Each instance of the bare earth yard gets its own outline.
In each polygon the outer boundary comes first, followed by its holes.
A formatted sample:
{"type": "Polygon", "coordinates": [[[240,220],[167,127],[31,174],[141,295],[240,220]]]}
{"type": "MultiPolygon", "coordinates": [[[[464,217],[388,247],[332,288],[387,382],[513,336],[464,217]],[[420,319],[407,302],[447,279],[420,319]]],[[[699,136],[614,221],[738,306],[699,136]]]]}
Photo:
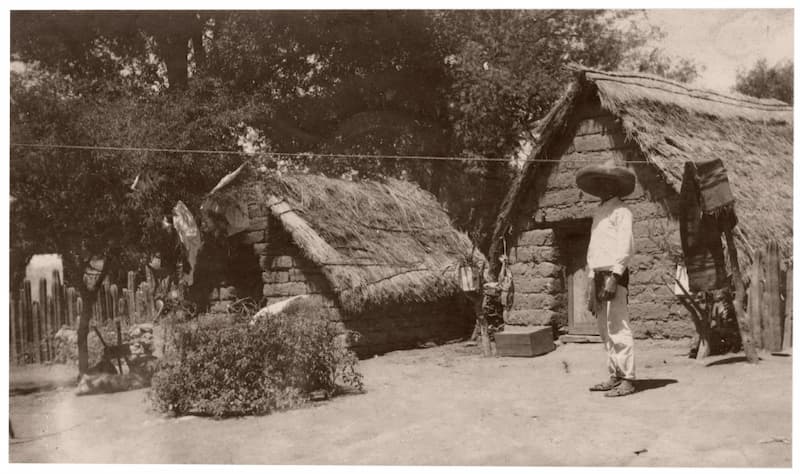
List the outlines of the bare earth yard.
{"type": "MultiPolygon", "coordinates": [[[[791,467],[791,358],[763,355],[761,365],[746,365],[740,354],[716,357],[701,363],[686,358],[688,343],[637,341],[637,365],[642,391],[630,397],[608,399],[586,388],[605,377],[600,345],[567,344],[539,358],[481,358],[475,348],[458,344],[389,354],[361,362],[367,390],[364,394],[345,396],[299,409],[267,416],[220,420],[192,417],[166,418],[149,410],[145,390],[77,398],[71,387],[10,397],[10,412],[17,438],[10,441],[10,462],[319,464],[605,466],[692,466],[791,467]]],[[[11,370],[12,388],[32,384],[23,371],[11,370]]],[[[38,369],[53,374],[58,369],[38,369]]]]}

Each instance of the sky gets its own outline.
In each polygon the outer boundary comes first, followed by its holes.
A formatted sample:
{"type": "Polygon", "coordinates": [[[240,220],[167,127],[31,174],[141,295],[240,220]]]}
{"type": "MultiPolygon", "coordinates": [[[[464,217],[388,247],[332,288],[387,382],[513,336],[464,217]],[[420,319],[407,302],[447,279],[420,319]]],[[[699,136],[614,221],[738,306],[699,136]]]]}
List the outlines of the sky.
{"type": "Polygon", "coordinates": [[[706,69],[694,83],[699,86],[722,91],[729,91],[735,82],[737,68],[749,69],[761,57],[765,57],[770,65],[783,60],[793,58],[794,27],[792,10],[767,9],[685,10],[647,10],[646,14],[650,23],[661,28],[667,35],[660,44],[668,54],[695,59],[699,63],[705,65],[706,69]]]}

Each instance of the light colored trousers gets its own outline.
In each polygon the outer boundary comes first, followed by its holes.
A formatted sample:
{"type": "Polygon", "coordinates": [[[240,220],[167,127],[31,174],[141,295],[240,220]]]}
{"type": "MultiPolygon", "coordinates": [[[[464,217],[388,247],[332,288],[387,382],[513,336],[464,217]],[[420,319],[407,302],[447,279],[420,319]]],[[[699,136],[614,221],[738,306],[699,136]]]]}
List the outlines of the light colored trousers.
{"type": "Polygon", "coordinates": [[[606,349],[608,358],[607,362],[609,373],[613,376],[630,380],[635,379],[635,366],[633,342],[633,335],[630,327],[627,309],[627,289],[618,285],[615,296],[610,302],[610,316],[609,313],[609,302],[598,302],[597,315],[598,328],[606,349]]]}

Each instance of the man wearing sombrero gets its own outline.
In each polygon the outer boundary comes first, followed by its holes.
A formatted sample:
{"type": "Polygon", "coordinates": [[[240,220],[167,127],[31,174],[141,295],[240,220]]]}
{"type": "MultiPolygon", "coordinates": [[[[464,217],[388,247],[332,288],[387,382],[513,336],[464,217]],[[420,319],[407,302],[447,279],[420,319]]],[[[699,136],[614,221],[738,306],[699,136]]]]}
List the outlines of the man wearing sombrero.
{"type": "Polygon", "coordinates": [[[590,310],[596,315],[599,329],[607,354],[607,362],[610,378],[590,388],[591,391],[605,391],[607,397],[625,396],[634,392],[635,365],[634,360],[633,337],[627,312],[628,286],[629,278],[628,263],[634,251],[634,242],[632,229],[633,215],[620,198],[633,192],[635,185],[635,175],[625,167],[618,166],[610,161],[600,165],[590,165],[579,170],[576,177],[576,184],[583,191],[600,198],[601,202],[593,214],[590,240],[587,256],[590,295],[588,299],[590,310]]]}

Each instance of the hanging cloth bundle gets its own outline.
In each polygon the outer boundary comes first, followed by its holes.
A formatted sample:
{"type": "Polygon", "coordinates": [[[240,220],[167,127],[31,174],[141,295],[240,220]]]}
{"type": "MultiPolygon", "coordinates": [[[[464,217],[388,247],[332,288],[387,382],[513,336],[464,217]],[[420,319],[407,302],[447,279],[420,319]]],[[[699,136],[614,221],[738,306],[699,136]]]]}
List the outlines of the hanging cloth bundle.
{"type": "Polygon", "coordinates": [[[503,237],[503,246],[504,250],[502,258],[502,265],[498,279],[500,290],[500,301],[503,308],[503,314],[504,320],[506,320],[513,304],[514,296],[514,285],[513,276],[510,270],[508,261],[509,259],[507,252],[506,240],[503,237]]]}
{"type": "Polygon", "coordinates": [[[689,282],[689,290],[693,292],[714,290],[724,287],[727,277],[724,254],[721,241],[721,232],[732,229],[737,220],[734,210],[734,200],[723,164],[721,159],[698,163],[686,162],[680,194],[680,229],[681,241],[689,282]]]}
{"type": "Polygon", "coordinates": [[[711,217],[715,220],[720,232],[731,231],[737,223],[737,219],[734,209],[734,199],[723,162],[719,159],[709,161],[694,163],[696,177],[701,208],[704,215],[711,217]]]}

